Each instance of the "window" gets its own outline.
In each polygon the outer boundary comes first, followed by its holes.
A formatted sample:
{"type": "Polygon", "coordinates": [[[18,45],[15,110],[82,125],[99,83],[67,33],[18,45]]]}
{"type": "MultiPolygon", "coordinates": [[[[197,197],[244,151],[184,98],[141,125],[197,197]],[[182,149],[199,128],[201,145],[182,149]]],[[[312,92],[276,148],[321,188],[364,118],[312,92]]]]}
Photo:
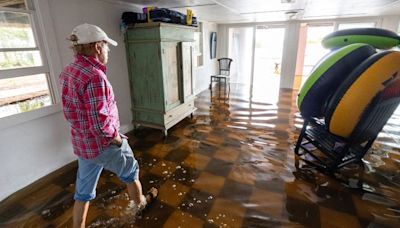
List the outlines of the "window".
{"type": "Polygon", "coordinates": [[[0,118],[45,107],[53,104],[55,99],[52,92],[49,74],[50,70],[46,60],[45,53],[40,39],[40,35],[37,30],[38,26],[34,8],[31,0],[6,0],[0,2],[0,118]]]}
{"type": "Polygon", "coordinates": [[[199,67],[203,66],[204,62],[203,57],[203,51],[204,53],[203,46],[203,23],[199,21],[199,25],[197,30],[194,35],[195,37],[195,54],[196,64],[195,66],[199,67]]]}
{"type": "Polygon", "coordinates": [[[375,23],[373,22],[356,22],[352,23],[340,23],[338,26],[338,30],[346,29],[357,28],[371,28],[375,27],[375,23]]]}
{"type": "MultiPolygon", "coordinates": [[[[305,53],[304,54],[304,63],[302,75],[308,77],[314,67],[324,56],[330,52],[330,50],[323,47],[321,43],[324,37],[334,31],[334,26],[331,22],[326,24],[316,24],[304,25],[307,26],[305,53]]],[[[304,78],[301,83],[305,82],[304,78]]]]}

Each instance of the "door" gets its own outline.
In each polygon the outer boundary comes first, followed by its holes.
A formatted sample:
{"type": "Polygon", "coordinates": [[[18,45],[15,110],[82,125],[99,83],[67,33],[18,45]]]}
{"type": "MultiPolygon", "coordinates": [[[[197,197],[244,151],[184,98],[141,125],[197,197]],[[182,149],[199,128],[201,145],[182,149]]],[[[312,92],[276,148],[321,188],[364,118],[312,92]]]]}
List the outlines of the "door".
{"type": "Polygon", "coordinates": [[[185,102],[191,99],[193,99],[194,94],[193,77],[193,52],[194,48],[192,42],[180,42],[180,52],[181,56],[180,61],[182,80],[182,87],[183,101],[185,102]]]}
{"type": "Polygon", "coordinates": [[[132,94],[132,104],[135,109],[140,109],[164,111],[164,96],[162,92],[163,91],[162,68],[162,64],[160,56],[160,44],[153,42],[143,42],[139,43],[133,42],[128,45],[130,76],[130,83],[132,94]]]}
{"type": "Polygon", "coordinates": [[[285,35],[285,27],[279,27],[265,26],[261,25],[256,27],[254,58],[253,88],[253,101],[267,101],[273,103],[277,101],[280,87],[282,59],[285,35]]]}
{"type": "Polygon", "coordinates": [[[161,42],[161,53],[162,57],[163,77],[164,91],[165,107],[165,112],[177,106],[181,103],[180,95],[179,82],[178,59],[179,55],[178,54],[178,42],[161,42]]]}
{"type": "Polygon", "coordinates": [[[254,27],[241,27],[237,28],[229,28],[229,49],[228,56],[222,56],[224,57],[228,57],[233,59],[230,70],[230,82],[235,84],[239,84],[245,87],[249,87],[251,83],[251,79],[253,63],[253,51],[254,31],[254,27]]]}

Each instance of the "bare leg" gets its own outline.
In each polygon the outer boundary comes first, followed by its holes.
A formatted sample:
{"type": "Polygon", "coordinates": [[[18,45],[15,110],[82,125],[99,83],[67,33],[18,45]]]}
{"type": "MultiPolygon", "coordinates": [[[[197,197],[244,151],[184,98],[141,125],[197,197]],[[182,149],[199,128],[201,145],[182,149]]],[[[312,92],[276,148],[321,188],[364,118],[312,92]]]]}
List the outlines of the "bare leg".
{"type": "Polygon", "coordinates": [[[134,182],[130,183],[127,184],[127,188],[130,199],[134,201],[136,205],[139,205],[141,203],[141,199],[144,197],[142,191],[142,186],[139,180],[135,180],[134,182]]]}
{"type": "Polygon", "coordinates": [[[73,210],[73,227],[76,228],[84,228],[85,226],[85,225],[87,214],[89,207],[89,201],[85,202],[81,201],[75,201],[75,202],[73,210]]]}

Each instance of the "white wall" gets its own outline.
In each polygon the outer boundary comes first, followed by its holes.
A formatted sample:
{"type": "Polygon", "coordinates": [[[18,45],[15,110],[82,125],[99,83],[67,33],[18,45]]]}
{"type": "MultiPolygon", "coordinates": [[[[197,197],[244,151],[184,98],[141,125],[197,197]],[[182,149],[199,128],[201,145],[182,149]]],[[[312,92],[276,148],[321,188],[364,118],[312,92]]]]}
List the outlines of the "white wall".
{"type": "MultiPolygon", "coordinates": [[[[72,52],[69,48],[69,43],[66,39],[76,25],[87,22],[100,26],[113,39],[120,44],[116,47],[111,47],[110,57],[108,65],[107,75],[112,84],[118,105],[122,132],[126,132],[132,129],[131,122],[131,111],[129,83],[124,41],[119,25],[121,14],[125,11],[139,11],[142,10],[130,4],[121,3],[117,1],[101,0],[38,0],[40,8],[46,16],[43,22],[45,41],[51,43],[48,52],[52,59],[55,73],[51,76],[58,82],[58,75],[62,66],[66,65],[73,60],[72,52]]],[[[0,127],[0,201],[16,191],[30,184],[44,176],[76,159],[75,155],[73,155],[68,126],[59,107],[55,107],[56,112],[38,119],[31,120],[17,125],[6,124],[10,127],[0,127]]],[[[207,88],[209,81],[209,75],[216,72],[216,60],[209,60],[209,35],[211,31],[217,31],[217,24],[204,22],[204,51],[205,57],[204,66],[195,70],[195,89],[197,93],[207,88]]]]}
{"type": "Polygon", "coordinates": [[[121,130],[124,131],[132,129],[131,122],[131,112],[130,95],[128,73],[123,34],[120,31],[119,25],[122,12],[127,11],[139,11],[140,9],[134,7],[126,4],[113,4],[107,1],[91,0],[79,1],[81,0],[70,0],[66,1],[58,0],[51,0],[49,2],[57,40],[60,52],[61,60],[63,65],[70,63],[73,59],[72,52],[69,48],[69,43],[66,38],[77,24],[88,23],[97,25],[103,29],[111,38],[118,42],[118,47],[110,46],[109,62],[107,66],[107,75],[113,87],[116,98],[120,116],[121,126],[121,130]]]}
{"type": "Polygon", "coordinates": [[[226,25],[218,24],[217,41],[217,56],[218,58],[225,57],[232,57],[228,55],[229,53],[229,29],[230,25],[226,25]]]}
{"type": "Polygon", "coordinates": [[[399,24],[400,16],[388,16],[383,18],[382,17],[380,25],[377,25],[382,28],[391,30],[397,32],[398,32],[399,26],[399,24]]]}
{"type": "MultiPolygon", "coordinates": [[[[210,76],[215,74],[217,73],[218,65],[217,58],[211,59],[210,58],[210,36],[211,32],[216,32],[218,31],[217,24],[213,23],[205,22],[203,22],[203,40],[204,38],[203,47],[203,51],[204,65],[200,67],[195,68],[194,73],[195,71],[195,81],[194,79],[195,87],[195,93],[197,94],[203,91],[209,87],[210,80],[210,76]]],[[[217,41],[217,46],[219,45],[217,41]]],[[[218,37],[218,33],[217,33],[217,37],[218,37]]]]}
{"type": "Polygon", "coordinates": [[[59,113],[22,124],[1,130],[0,133],[0,154],[1,158],[0,163],[0,201],[16,190],[24,187],[30,183],[64,165],[74,160],[70,143],[70,138],[67,125],[65,124],[63,115],[59,113]]]}

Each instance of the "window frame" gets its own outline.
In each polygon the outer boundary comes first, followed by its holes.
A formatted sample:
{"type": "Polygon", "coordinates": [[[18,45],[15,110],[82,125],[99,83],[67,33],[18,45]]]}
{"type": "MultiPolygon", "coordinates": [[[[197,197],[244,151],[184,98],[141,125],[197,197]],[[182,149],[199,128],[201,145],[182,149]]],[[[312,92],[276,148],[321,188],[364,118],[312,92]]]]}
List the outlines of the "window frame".
{"type": "Polygon", "coordinates": [[[194,58],[196,58],[196,68],[200,68],[204,67],[204,23],[200,21],[197,29],[195,32],[195,36],[199,36],[198,45],[197,44],[195,45],[199,47],[198,48],[194,54],[194,58]],[[199,65],[199,59],[201,59],[201,65],[199,65]]]}
{"type": "Polygon", "coordinates": [[[26,112],[18,113],[0,118],[0,129],[8,128],[19,124],[41,118],[61,111],[60,99],[58,85],[58,75],[61,71],[61,65],[60,56],[58,51],[58,47],[54,33],[52,19],[50,13],[50,9],[48,0],[26,0],[27,9],[17,9],[6,7],[0,7],[1,11],[13,12],[28,13],[30,20],[33,33],[35,39],[36,47],[30,48],[18,48],[0,49],[0,50],[13,51],[38,50],[42,59],[42,66],[19,68],[13,69],[1,70],[1,75],[0,79],[14,78],[39,74],[45,74],[47,81],[50,97],[52,104],[50,105],[26,112]]]}

